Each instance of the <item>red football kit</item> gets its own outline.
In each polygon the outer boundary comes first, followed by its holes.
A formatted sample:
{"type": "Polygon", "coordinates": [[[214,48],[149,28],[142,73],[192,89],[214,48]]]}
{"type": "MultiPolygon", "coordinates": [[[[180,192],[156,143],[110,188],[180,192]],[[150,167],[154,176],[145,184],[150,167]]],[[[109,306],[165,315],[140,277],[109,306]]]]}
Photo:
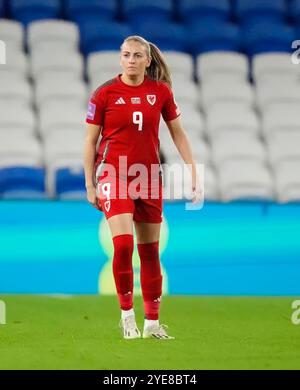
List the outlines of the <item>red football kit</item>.
{"type": "Polygon", "coordinates": [[[171,89],[165,82],[157,82],[145,76],[142,84],[135,86],[126,85],[119,75],[101,86],[92,94],[89,103],[86,123],[102,126],[101,139],[98,149],[94,168],[95,180],[99,202],[107,218],[122,213],[133,213],[134,221],[158,223],[162,221],[162,173],[159,156],[159,129],[160,115],[167,122],[177,118],[180,114],[171,89]]]}

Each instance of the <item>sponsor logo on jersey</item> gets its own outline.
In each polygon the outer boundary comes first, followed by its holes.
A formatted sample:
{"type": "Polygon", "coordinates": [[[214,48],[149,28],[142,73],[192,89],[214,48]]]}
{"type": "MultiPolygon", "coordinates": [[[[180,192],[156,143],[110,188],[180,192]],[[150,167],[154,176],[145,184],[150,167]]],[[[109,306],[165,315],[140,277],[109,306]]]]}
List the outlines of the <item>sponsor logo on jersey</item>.
{"type": "Polygon", "coordinates": [[[131,99],[131,103],[134,104],[141,104],[141,98],[139,97],[132,97],[131,99]]]}
{"type": "Polygon", "coordinates": [[[147,100],[149,103],[150,104],[153,106],[155,104],[156,100],[156,95],[147,95],[147,100]]]}
{"type": "Polygon", "coordinates": [[[87,118],[90,120],[94,120],[95,116],[96,108],[96,104],[95,104],[91,102],[89,102],[88,107],[87,118]]]}
{"type": "Polygon", "coordinates": [[[117,104],[126,104],[126,103],[122,97],[121,97],[114,103],[117,104]]]}

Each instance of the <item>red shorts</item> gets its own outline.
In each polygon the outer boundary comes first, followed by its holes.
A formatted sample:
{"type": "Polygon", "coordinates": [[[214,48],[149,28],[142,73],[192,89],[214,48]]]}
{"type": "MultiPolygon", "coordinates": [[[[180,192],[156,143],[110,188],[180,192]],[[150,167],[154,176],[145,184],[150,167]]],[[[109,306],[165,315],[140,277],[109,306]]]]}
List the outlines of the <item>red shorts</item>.
{"type": "Polygon", "coordinates": [[[159,178],[146,185],[135,185],[135,184],[132,178],[127,178],[127,180],[103,174],[96,179],[98,204],[102,209],[107,219],[115,215],[126,213],[133,213],[133,220],[137,222],[158,223],[162,222],[162,177],[160,174],[159,178]]]}

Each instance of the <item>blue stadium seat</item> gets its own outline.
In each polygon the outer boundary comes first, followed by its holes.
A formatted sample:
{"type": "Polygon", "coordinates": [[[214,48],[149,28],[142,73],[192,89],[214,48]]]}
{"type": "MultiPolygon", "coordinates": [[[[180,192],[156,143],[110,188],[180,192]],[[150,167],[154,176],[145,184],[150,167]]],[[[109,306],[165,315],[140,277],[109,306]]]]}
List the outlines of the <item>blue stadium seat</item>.
{"type": "Polygon", "coordinates": [[[3,198],[11,198],[34,199],[46,198],[45,179],[45,168],[23,167],[10,167],[8,168],[0,168],[0,196],[3,198]]]}
{"type": "Polygon", "coordinates": [[[289,14],[292,19],[299,25],[300,25],[300,0],[291,0],[289,3],[289,14]]]}
{"type": "Polygon", "coordinates": [[[292,48],[291,47],[292,41],[296,39],[296,34],[295,30],[286,24],[280,23],[261,22],[245,26],[242,34],[243,46],[244,50],[250,56],[266,52],[291,52],[292,48]]]}
{"type": "Polygon", "coordinates": [[[55,178],[56,196],[59,198],[81,198],[86,193],[85,186],[85,178],[83,169],[75,172],[72,168],[61,168],[56,171],[55,178]]]}
{"type": "Polygon", "coordinates": [[[173,5],[172,0],[134,0],[128,0],[123,3],[123,14],[125,18],[129,21],[131,25],[141,24],[147,22],[160,22],[171,21],[173,14],[173,5]]]}
{"type": "Polygon", "coordinates": [[[210,22],[204,22],[198,25],[194,25],[189,31],[187,44],[191,53],[196,56],[201,53],[213,51],[239,51],[241,47],[240,32],[239,27],[235,25],[230,23],[222,22],[217,23],[212,27],[210,22]]]}
{"type": "Polygon", "coordinates": [[[209,0],[180,0],[178,6],[179,15],[182,20],[187,23],[201,23],[202,19],[207,21],[213,19],[224,20],[228,20],[230,16],[231,10],[230,4],[229,0],[219,0],[215,1],[209,0]]]}
{"type": "Polygon", "coordinates": [[[57,18],[61,17],[62,10],[60,0],[11,0],[10,7],[12,18],[22,22],[25,26],[31,22],[37,20],[57,18]]]}
{"type": "Polygon", "coordinates": [[[113,20],[117,13],[117,0],[111,0],[110,1],[104,0],[66,0],[65,6],[65,10],[67,18],[80,24],[84,21],[96,19],[101,20],[113,20]]]}
{"type": "Polygon", "coordinates": [[[84,54],[87,55],[92,52],[98,51],[111,50],[119,50],[123,40],[128,36],[133,34],[129,26],[125,24],[114,22],[104,22],[100,23],[96,21],[92,22],[88,21],[80,24],[81,43],[81,47],[84,54]]]}
{"type": "Polygon", "coordinates": [[[153,42],[155,44],[162,50],[186,51],[186,44],[185,31],[183,27],[172,22],[161,24],[147,22],[149,23],[142,23],[144,24],[139,26],[134,30],[134,34],[140,35],[149,41],[153,42]]]}
{"type": "Polygon", "coordinates": [[[236,15],[239,21],[244,24],[252,24],[255,22],[283,22],[287,14],[287,8],[285,0],[236,0],[236,15]]]}
{"type": "Polygon", "coordinates": [[[5,9],[4,4],[4,0],[0,0],[0,18],[3,17],[4,17],[5,9]]]}

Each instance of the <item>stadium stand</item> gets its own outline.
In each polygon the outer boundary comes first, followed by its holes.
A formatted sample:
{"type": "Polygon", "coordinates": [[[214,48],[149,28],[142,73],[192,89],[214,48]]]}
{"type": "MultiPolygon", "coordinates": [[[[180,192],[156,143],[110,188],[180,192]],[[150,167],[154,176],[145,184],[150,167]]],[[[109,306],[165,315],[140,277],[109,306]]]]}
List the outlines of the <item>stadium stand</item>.
{"type": "Polygon", "coordinates": [[[4,17],[4,11],[5,13],[4,4],[4,0],[0,0],[0,17],[4,17]]]}
{"type": "Polygon", "coordinates": [[[79,25],[83,22],[90,21],[110,21],[114,20],[117,16],[117,12],[118,8],[117,0],[109,0],[111,1],[103,0],[88,0],[90,1],[82,0],[65,0],[65,12],[67,19],[71,20],[79,25]]]}
{"type": "Polygon", "coordinates": [[[209,1],[211,0],[180,0],[178,6],[178,10],[181,20],[189,24],[197,23],[201,20],[208,20],[212,23],[222,20],[224,21],[229,20],[231,12],[230,6],[230,2],[227,0],[209,1]]]}
{"type": "Polygon", "coordinates": [[[82,198],[85,192],[84,187],[84,176],[82,164],[82,147],[84,140],[84,134],[81,130],[77,131],[72,128],[61,128],[60,131],[52,132],[45,138],[44,153],[47,170],[47,176],[46,180],[47,186],[47,190],[50,195],[65,199],[75,199],[82,198]],[[72,138],[72,142],[65,142],[66,140],[72,138]]]}
{"type": "Polygon", "coordinates": [[[115,22],[107,22],[100,23],[97,21],[88,21],[90,20],[82,22],[80,26],[81,42],[81,47],[84,54],[87,55],[94,52],[105,50],[119,50],[120,45],[126,36],[132,35],[132,31],[129,25],[123,23],[115,22]]]}
{"type": "MultiPolygon", "coordinates": [[[[100,85],[120,72],[119,49],[123,39],[128,35],[139,34],[158,45],[163,51],[172,71],[174,94],[182,112],[182,120],[191,141],[197,162],[205,164],[205,196],[207,200],[230,201],[242,199],[287,202],[300,201],[299,154],[298,150],[300,129],[298,118],[300,103],[300,68],[291,62],[292,43],[300,30],[300,0],[266,0],[196,0],[157,1],[51,0],[11,0],[6,3],[0,0],[0,39],[6,43],[7,63],[0,66],[0,198],[43,198],[78,199],[85,197],[82,152],[85,113],[89,94],[100,85]],[[74,142],[68,143],[64,140],[71,135],[74,142]]],[[[181,163],[180,157],[163,122],[160,129],[161,149],[167,163],[181,163]]],[[[171,190],[174,179],[177,186],[182,185],[182,178],[174,177],[170,180],[166,177],[166,191],[171,190]]]]}
{"type": "Polygon", "coordinates": [[[267,22],[280,23],[285,21],[287,17],[288,11],[285,0],[236,0],[236,6],[235,10],[238,21],[244,25],[251,24],[253,22],[267,22]]]}
{"type": "Polygon", "coordinates": [[[10,10],[12,18],[20,22],[25,26],[32,22],[36,20],[48,19],[57,18],[61,17],[62,13],[62,4],[60,0],[10,0],[10,10]]]}
{"type": "Polygon", "coordinates": [[[253,58],[253,78],[256,85],[266,82],[272,83],[277,81],[279,79],[283,80],[283,79],[287,82],[299,82],[300,73],[300,69],[292,63],[290,55],[286,53],[265,53],[257,55],[253,58]]]}
{"type": "Polygon", "coordinates": [[[0,66],[0,80],[9,79],[9,78],[15,80],[19,79],[24,80],[29,78],[29,61],[27,55],[23,51],[15,50],[8,50],[6,57],[6,62],[5,66],[0,66]]]}
{"type": "Polygon", "coordinates": [[[231,23],[221,21],[214,24],[214,28],[211,28],[211,24],[209,20],[208,21],[204,20],[204,21],[198,24],[193,24],[189,31],[190,31],[190,35],[188,39],[187,48],[193,55],[197,55],[206,52],[227,50],[225,51],[239,51],[241,48],[240,34],[239,27],[231,23]]]}
{"type": "Polygon", "coordinates": [[[201,82],[208,80],[211,78],[215,78],[219,76],[224,79],[231,78],[237,78],[243,80],[247,80],[249,75],[249,65],[247,57],[241,53],[226,51],[227,52],[216,51],[199,55],[196,60],[197,61],[196,65],[197,73],[201,82]]]}
{"type": "Polygon", "coordinates": [[[186,46],[186,40],[184,32],[184,28],[180,25],[170,22],[158,23],[156,20],[155,23],[151,22],[145,22],[142,24],[140,23],[135,29],[135,33],[144,37],[148,40],[157,44],[161,50],[166,51],[171,50],[181,52],[185,50],[186,46]]]}
{"type": "Polygon", "coordinates": [[[274,198],[274,184],[272,175],[267,165],[258,161],[245,161],[237,163],[232,161],[223,166],[220,167],[218,177],[221,194],[221,199],[224,201],[231,201],[240,199],[272,201],[274,198]]]}
{"type": "Polygon", "coordinates": [[[74,23],[62,20],[50,20],[33,22],[29,25],[28,30],[28,45],[31,52],[34,52],[41,48],[52,49],[51,54],[56,49],[56,50],[61,48],[78,50],[79,46],[79,30],[78,26],[74,23]]]}
{"type": "Polygon", "coordinates": [[[300,194],[300,186],[299,173],[300,165],[299,161],[289,161],[283,164],[276,169],[275,174],[275,185],[277,197],[277,201],[281,203],[294,202],[299,202],[300,194]]]}
{"type": "Polygon", "coordinates": [[[158,0],[145,0],[141,1],[137,0],[129,0],[123,2],[123,16],[130,24],[135,26],[136,24],[141,25],[148,22],[153,23],[154,20],[158,24],[162,24],[167,23],[171,21],[173,16],[173,4],[172,0],[166,0],[162,1],[158,0]]]}
{"type": "Polygon", "coordinates": [[[287,24],[283,23],[279,23],[264,21],[257,21],[255,20],[252,24],[242,28],[243,42],[243,47],[247,54],[251,57],[257,54],[271,52],[284,52],[291,51],[291,44],[296,38],[295,30],[287,24]]]}
{"type": "Polygon", "coordinates": [[[14,51],[21,51],[23,50],[24,40],[24,29],[21,23],[20,23],[16,21],[5,19],[0,19],[0,34],[1,40],[5,42],[7,49],[7,50],[14,51]]]}

